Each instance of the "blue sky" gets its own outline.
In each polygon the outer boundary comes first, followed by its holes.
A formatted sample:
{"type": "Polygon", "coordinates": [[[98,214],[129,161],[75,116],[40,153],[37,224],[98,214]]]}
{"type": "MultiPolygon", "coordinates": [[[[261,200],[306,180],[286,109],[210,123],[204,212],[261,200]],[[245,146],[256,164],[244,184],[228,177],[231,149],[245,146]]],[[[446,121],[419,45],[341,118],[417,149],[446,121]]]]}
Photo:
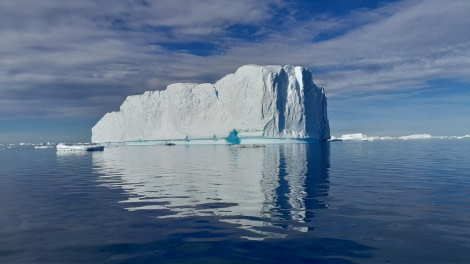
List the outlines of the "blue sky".
{"type": "Polygon", "coordinates": [[[107,112],[117,110],[127,95],[139,94],[147,90],[163,89],[171,82],[213,82],[246,64],[258,64],[299,65],[310,68],[314,75],[314,81],[325,88],[328,99],[328,110],[332,135],[360,132],[373,136],[397,136],[421,133],[436,135],[470,135],[470,23],[470,1],[464,0],[443,1],[437,0],[383,1],[349,0],[302,1],[286,0],[259,1],[245,0],[154,0],[99,1],[95,0],[68,1],[54,0],[7,0],[0,3],[0,143],[55,141],[90,141],[91,127],[107,112]]]}

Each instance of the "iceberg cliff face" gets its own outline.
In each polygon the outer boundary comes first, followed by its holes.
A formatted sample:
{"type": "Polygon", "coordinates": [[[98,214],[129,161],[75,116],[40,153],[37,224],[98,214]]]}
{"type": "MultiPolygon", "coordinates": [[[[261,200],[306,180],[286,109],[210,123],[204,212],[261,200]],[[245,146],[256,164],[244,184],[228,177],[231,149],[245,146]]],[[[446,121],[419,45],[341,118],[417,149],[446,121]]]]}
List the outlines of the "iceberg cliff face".
{"type": "Polygon", "coordinates": [[[213,84],[196,84],[184,83],[172,84],[162,91],[148,91],[141,95],[128,96],[120,108],[119,112],[106,113],[92,129],[92,142],[98,143],[149,140],[164,140],[223,139],[235,137],[239,139],[256,137],[269,138],[306,138],[324,140],[330,137],[329,125],[327,115],[327,104],[324,89],[313,84],[311,72],[306,68],[290,66],[266,66],[248,65],[240,67],[234,74],[230,74],[213,84]]]}

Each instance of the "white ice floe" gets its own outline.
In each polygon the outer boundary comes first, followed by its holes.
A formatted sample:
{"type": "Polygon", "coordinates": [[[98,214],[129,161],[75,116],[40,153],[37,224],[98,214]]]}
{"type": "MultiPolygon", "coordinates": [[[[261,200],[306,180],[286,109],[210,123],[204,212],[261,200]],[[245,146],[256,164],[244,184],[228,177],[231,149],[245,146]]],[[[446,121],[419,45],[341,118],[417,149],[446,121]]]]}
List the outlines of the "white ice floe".
{"type": "Polygon", "coordinates": [[[60,143],[56,145],[57,151],[100,151],[104,150],[104,146],[103,145],[95,144],[70,144],[60,143]]]}

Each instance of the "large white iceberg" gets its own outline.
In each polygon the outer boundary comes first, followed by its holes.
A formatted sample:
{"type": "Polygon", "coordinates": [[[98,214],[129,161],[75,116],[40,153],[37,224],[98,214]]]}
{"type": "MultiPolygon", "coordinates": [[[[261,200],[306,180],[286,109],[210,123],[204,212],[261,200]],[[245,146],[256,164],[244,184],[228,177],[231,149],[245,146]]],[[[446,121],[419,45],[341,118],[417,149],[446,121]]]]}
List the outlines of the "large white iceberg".
{"type": "Polygon", "coordinates": [[[148,91],[141,95],[128,96],[118,111],[105,114],[92,129],[92,142],[98,143],[113,142],[136,142],[159,140],[189,141],[196,140],[206,140],[239,143],[251,139],[296,139],[325,140],[331,138],[327,113],[327,104],[324,89],[314,84],[310,70],[297,66],[267,66],[247,65],[239,68],[234,74],[230,74],[213,84],[206,83],[202,84],[184,83],[171,84],[164,91],[148,91]]]}

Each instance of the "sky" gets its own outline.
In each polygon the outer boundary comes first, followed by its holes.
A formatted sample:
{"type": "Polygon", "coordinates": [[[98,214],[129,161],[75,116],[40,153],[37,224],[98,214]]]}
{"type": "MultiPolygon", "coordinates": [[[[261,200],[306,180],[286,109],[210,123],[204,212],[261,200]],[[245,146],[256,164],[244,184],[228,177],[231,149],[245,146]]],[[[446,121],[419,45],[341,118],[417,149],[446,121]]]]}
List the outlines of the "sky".
{"type": "Polygon", "coordinates": [[[423,133],[439,136],[470,135],[470,15],[470,0],[410,0],[399,1],[337,0],[273,0],[263,1],[241,0],[123,0],[119,1],[99,0],[63,1],[59,0],[0,0],[0,143],[37,142],[90,142],[92,126],[107,112],[117,111],[127,95],[140,94],[148,90],[160,90],[174,82],[213,83],[245,64],[272,65],[297,65],[309,68],[313,72],[315,84],[324,86],[328,100],[328,113],[332,136],[360,132],[372,136],[398,136],[423,133]]]}

